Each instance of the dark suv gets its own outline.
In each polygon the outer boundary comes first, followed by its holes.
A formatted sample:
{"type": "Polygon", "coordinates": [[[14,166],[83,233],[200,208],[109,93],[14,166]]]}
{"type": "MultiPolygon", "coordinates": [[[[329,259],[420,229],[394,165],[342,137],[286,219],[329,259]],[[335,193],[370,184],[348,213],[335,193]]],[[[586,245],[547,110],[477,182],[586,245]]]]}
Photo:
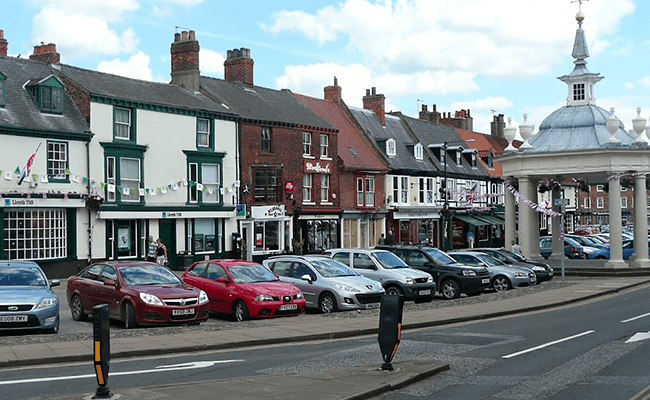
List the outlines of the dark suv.
{"type": "Polygon", "coordinates": [[[463,293],[470,295],[478,295],[490,286],[490,278],[488,270],[484,267],[471,266],[458,263],[452,258],[445,253],[433,247],[424,247],[413,245],[377,245],[377,249],[389,250],[402,259],[410,266],[421,270],[427,272],[432,275],[436,284],[439,293],[446,299],[452,299],[457,298],[463,293]]]}

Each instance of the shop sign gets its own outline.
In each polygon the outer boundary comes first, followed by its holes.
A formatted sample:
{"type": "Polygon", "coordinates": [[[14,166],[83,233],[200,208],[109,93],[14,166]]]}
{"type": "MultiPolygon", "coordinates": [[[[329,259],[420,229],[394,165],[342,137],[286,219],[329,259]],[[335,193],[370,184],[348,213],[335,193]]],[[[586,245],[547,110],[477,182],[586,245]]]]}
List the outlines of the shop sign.
{"type": "Polygon", "coordinates": [[[280,205],[262,206],[256,207],[252,207],[251,211],[251,215],[253,218],[257,218],[261,219],[266,218],[266,219],[273,218],[277,218],[284,217],[286,212],[285,211],[285,204],[280,205]]]}
{"type": "Polygon", "coordinates": [[[286,181],[285,184],[285,191],[288,192],[293,192],[295,187],[295,182],[293,181],[286,181]]]}
{"type": "Polygon", "coordinates": [[[236,206],[236,217],[239,218],[246,218],[246,205],[244,204],[239,204],[237,205],[236,206]]]}
{"type": "Polygon", "coordinates": [[[305,161],[304,166],[304,172],[313,173],[320,173],[327,174],[331,173],[330,166],[330,162],[325,163],[320,161],[316,162],[310,161],[305,161]]]}
{"type": "Polygon", "coordinates": [[[162,218],[182,218],[182,213],[180,212],[164,212],[163,210],[162,214],[162,218]]]}
{"type": "Polygon", "coordinates": [[[3,198],[0,206],[7,207],[81,207],[85,204],[83,199],[78,199],[42,198],[3,198]]]}

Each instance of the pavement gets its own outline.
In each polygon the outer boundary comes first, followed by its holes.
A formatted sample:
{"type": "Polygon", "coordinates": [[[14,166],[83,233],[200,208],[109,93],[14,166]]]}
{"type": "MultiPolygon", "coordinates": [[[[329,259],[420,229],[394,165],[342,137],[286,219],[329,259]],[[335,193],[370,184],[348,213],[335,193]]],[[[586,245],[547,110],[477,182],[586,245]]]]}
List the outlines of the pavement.
{"type": "MultiPolygon", "coordinates": [[[[218,392],[221,399],[256,400],[278,399],[294,393],[303,396],[308,392],[310,400],[329,399],[366,399],[424,379],[449,368],[446,363],[419,361],[402,361],[394,363],[394,371],[382,371],[380,354],[378,346],[378,364],[285,375],[265,375],[226,380],[217,380],[187,385],[171,385],[121,390],[113,398],[146,400],[151,399],[178,399],[191,392],[192,399],[212,399],[218,392]]],[[[246,328],[209,331],[192,331],[161,336],[118,337],[110,340],[111,359],[140,356],[252,347],[262,345],[301,342],[378,334],[379,314],[349,318],[336,318],[307,314],[299,317],[271,319],[259,326],[246,328]]],[[[565,281],[570,284],[521,296],[438,308],[411,310],[403,314],[403,331],[485,319],[547,309],[596,298],[650,283],[650,270],[632,274],[616,271],[588,278],[571,275],[567,267],[565,281]]],[[[83,341],[40,343],[0,346],[0,368],[78,361],[93,363],[92,340],[83,341]]],[[[579,270],[582,264],[585,269],[596,268],[593,263],[584,262],[570,267],[579,270]]],[[[561,280],[560,269],[555,265],[555,280],[561,280]]]]}

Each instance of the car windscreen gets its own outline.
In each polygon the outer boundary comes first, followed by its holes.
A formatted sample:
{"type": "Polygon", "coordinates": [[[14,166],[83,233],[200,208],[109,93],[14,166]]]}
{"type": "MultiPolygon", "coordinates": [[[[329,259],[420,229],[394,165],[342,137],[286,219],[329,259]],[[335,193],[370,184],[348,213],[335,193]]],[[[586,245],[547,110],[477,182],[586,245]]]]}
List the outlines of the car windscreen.
{"type": "Polygon", "coordinates": [[[166,268],[162,266],[152,265],[135,265],[120,268],[119,271],[126,286],[152,285],[167,284],[177,285],[182,283],[179,278],[166,268]]]}
{"type": "Polygon", "coordinates": [[[502,266],[506,264],[504,263],[489,255],[485,254],[481,254],[476,256],[479,258],[489,266],[502,266]]]}
{"type": "Polygon", "coordinates": [[[278,281],[277,277],[267,269],[261,265],[257,264],[245,264],[241,265],[234,265],[227,267],[233,279],[234,283],[240,284],[247,283],[273,282],[278,281]]]}
{"type": "Polygon", "coordinates": [[[432,256],[435,260],[444,265],[449,264],[453,264],[458,263],[454,259],[445,253],[437,249],[433,248],[429,248],[425,249],[422,249],[432,256]]]}
{"type": "Polygon", "coordinates": [[[9,267],[5,268],[0,268],[0,286],[47,286],[47,282],[42,273],[37,269],[30,267],[9,267]]]}
{"type": "Polygon", "coordinates": [[[325,259],[323,260],[310,260],[311,265],[324,277],[358,276],[357,273],[347,266],[335,260],[331,259],[325,259]]]}
{"type": "Polygon", "coordinates": [[[519,254],[505,250],[500,250],[500,252],[507,255],[507,256],[515,261],[520,262],[526,262],[527,260],[526,258],[519,254]]]}
{"type": "Polygon", "coordinates": [[[384,267],[382,268],[390,269],[405,268],[409,268],[407,264],[401,259],[394,254],[388,251],[377,251],[372,253],[372,256],[384,267]]]}

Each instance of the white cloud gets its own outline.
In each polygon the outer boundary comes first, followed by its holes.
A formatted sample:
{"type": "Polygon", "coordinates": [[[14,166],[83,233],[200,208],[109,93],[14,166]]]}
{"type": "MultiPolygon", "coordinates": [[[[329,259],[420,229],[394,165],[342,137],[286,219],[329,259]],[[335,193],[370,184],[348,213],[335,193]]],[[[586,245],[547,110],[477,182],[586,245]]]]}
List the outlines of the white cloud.
{"type": "MultiPolygon", "coordinates": [[[[535,76],[552,71],[553,66],[561,63],[572,45],[573,33],[577,29],[576,21],[570,17],[576,13],[576,6],[564,0],[501,0],[497,6],[492,2],[472,0],[456,0],[453,7],[440,7],[439,3],[426,0],[394,1],[347,0],[335,6],[328,6],[310,14],[300,11],[280,11],[272,14],[272,23],[261,27],[274,34],[297,32],[321,44],[347,38],[349,49],[359,52],[373,69],[382,69],[395,75],[435,70],[460,71],[497,77],[535,76]]],[[[622,18],[635,10],[632,0],[609,0],[591,4],[585,22],[589,27],[589,39],[594,47],[593,52],[603,51],[609,44],[605,37],[619,25],[622,18]]]]}
{"type": "Polygon", "coordinates": [[[155,17],[160,18],[166,18],[172,15],[173,9],[167,5],[164,5],[160,6],[156,4],[154,4],[152,8],[152,13],[155,17]]]}
{"type": "Polygon", "coordinates": [[[109,73],[136,79],[152,81],[152,72],[149,65],[150,61],[150,57],[141,51],[140,51],[130,57],[127,61],[123,61],[117,58],[109,61],[101,61],[96,69],[100,72],[109,73]]]}
{"type": "Polygon", "coordinates": [[[109,25],[123,20],[125,13],[132,12],[138,9],[138,3],[133,0],[121,0],[109,2],[54,0],[47,3],[34,18],[33,43],[57,43],[57,49],[64,59],[72,59],[85,56],[89,54],[110,54],[131,53],[137,49],[139,42],[133,29],[128,27],[119,33],[109,25]]]}
{"type": "Polygon", "coordinates": [[[646,76],[639,79],[639,81],[638,81],[641,86],[646,89],[650,89],[650,76],[646,76]]]}
{"type": "Polygon", "coordinates": [[[221,54],[212,50],[204,49],[200,49],[199,57],[200,69],[202,74],[208,74],[215,77],[219,78],[223,77],[224,71],[224,65],[225,57],[221,54]]]}
{"type": "Polygon", "coordinates": [[[634,90],[635,88],[635,84],[632,82],[625,82],[623,85],[625,89],[630,90],[634,90]]]}

